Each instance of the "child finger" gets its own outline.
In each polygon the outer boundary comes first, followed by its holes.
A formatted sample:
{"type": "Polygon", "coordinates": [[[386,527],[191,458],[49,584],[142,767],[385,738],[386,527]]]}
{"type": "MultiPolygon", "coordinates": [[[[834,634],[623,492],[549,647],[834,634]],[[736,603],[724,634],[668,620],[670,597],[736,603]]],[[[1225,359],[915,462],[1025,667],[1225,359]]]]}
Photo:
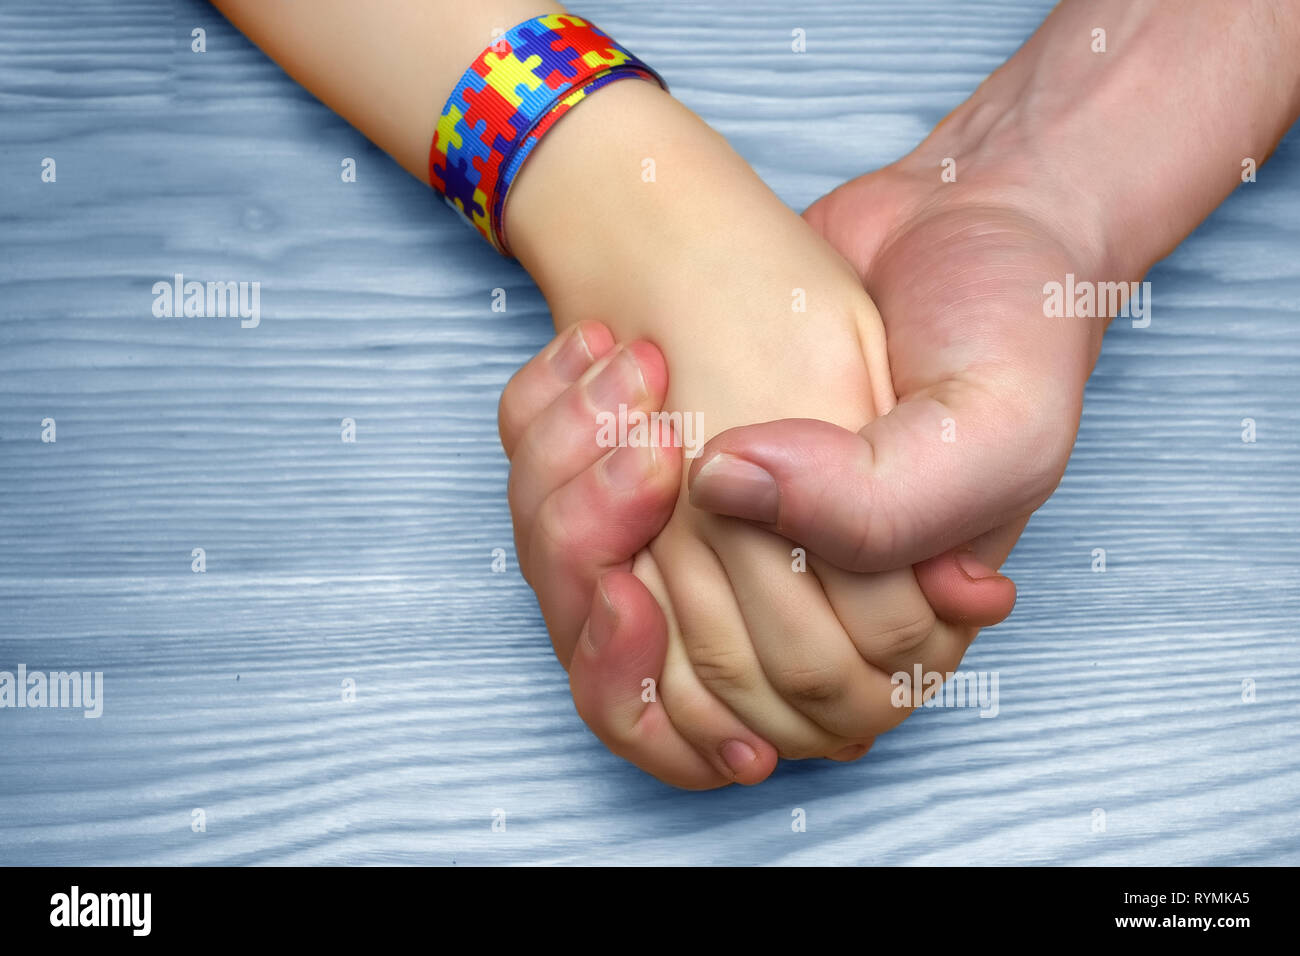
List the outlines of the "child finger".
{"type": "Polygon", "coordinates": [[[556,336],[547,346],[514,374],[503,391],[498,408],[498,428],[507,458],[513,457],[514,450],[528,425],[599,359],[613,349],[615,343],[611,332],[600,322],[589,319],[556,336]]]}

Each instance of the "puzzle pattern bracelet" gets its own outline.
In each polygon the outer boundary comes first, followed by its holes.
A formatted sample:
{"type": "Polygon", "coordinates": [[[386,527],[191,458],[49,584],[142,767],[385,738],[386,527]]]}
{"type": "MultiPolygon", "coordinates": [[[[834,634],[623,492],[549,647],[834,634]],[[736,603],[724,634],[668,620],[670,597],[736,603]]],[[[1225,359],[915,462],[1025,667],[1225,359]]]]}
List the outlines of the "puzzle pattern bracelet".
{"type": "Polygon", "coordinates": [[[659,75],[587,20],[565,14],[536,17],[514,27],[487,48],[464,74],[443,108],[430,148],[430,183],[459,214],[503,255],[509,255],[504,228],[504,209],[510,186],[538,141],[564,113],[602,86],[625,78],[641,78],[668,88],[659,75]]]}

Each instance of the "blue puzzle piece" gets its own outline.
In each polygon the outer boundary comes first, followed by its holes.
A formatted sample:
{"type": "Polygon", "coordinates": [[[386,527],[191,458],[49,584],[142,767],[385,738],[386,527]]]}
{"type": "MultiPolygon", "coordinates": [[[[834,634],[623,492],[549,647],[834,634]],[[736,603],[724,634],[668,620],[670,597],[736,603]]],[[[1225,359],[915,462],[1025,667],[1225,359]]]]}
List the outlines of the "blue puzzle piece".
{"type": "Polygon", "coordinates": [[[521,83],[515,87],[515,93],[523,99],[514,116],[519,117],[521,113],[531,117],[542,117],[557,98],[557,91],[551,88],[543,82],[536,90],[531,90],[525,85],[521,83]]]}
{"type": "Polygon", "coordinates": [[[481,175],[477,169],[467,169],[467,161],[458,155],[454,160],[450,159],[445,167],[435,167],[446,185],[444,197],[448,204],[455,208],[458,200],[465,215],[470,216],[485,216],[485,210],[474,199],[476,184],[481,175]],[[470,179],[471,172],[474,178],[470,179]]]}
{"type": "Polygon", "coordinates": [[[523,42],[512,42],[512,50],[521,63],[526,62],[533,55],[541,57],[541,63],[531,72],[544,82],[553,71],[571,80],[578,75],[578,69],[572,64],[580,59],[578,52],[570,46],[557,50],[551,45],[561,39],[561,35],[553,30],[537,30],[524,26],[517,29],[517,34],[524,38],[523,42]]]}
{"type": "Polygon", "coordinates": [[[490,158],[491,148],[482,140],[487,128],[487,121],[480,118],[472,128],[463,118],[458,128],[462,138],[462,146],[456,152],[457,157],[470,164],[470,173],[467,178],[476,186],[480,180],[481,172],[473,166],[471,158],[476,157],[485,162],[490,158]]]}

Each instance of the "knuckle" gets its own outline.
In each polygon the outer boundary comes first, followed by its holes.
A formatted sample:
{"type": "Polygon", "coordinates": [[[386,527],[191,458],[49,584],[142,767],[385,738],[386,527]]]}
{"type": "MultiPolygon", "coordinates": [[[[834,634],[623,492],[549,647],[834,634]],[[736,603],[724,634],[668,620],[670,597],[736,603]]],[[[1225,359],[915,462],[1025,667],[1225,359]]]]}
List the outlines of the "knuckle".
{"type": "Polygon", "coordinates": [[[672,683],[669,675],[665,674],[658,688],[659,697],[674,728],[689,740],[698,745],[705,745],[710,741],[709,729],[717,725],[717,708],[706,694],[683,689],[672,683]]]}
{"type": "Polygon", "coordinates": [[[523,480],[518,467],[512,467],[508,473],[507,486],[507,503],[513,519],[517,520],[521,503],[520,499],[523,489],[523,480]]]}
{"type": "Polygon", "coordinates": [[[831,663],[810,663],[804,662],[788,668],[783,668],[770,675],[771,681],[781,695],[789,701],[806,704],[828,704],[840,699],[846,691],[844,680],[846,670],[831,663]]]}
{"type": "Polygon", "coordinates": [[[895,544],[891,525],[882,525],[879,521],[874,519],[870,512],[860,516],[860,521],[852,536],[846,569],[858,572],[875,571],[879,555],[891,553],[895,544]]]}
{"type": "Polygon", "coordinates": [[[547,498],[537,512],[530,537],[530,559],[548,564],[564,563],[566,558],[573,550],[574,529],[571,524],[563,519],[558,508],[554,504],[555,498],[547,498]]]}
{"type": "Polygon", "coordinates": [[[688,658],[697,677],[708,689],[721,697],[734,692],[751,692],[756,684],[755,676],[756,666],[753,660],[742,650],[729,646],[721,636],[705,640],[687,638],[685,642],[688,658]]]}
{"type": "Polygon", "coordinates": [[[895,554],[900,544],[898,532],[899,526],[898,516],[869,505],[875,498],[874,489],[869,483],[865,483],[854,491],[862,505],[854,512],[851,527],[845,529],[846,543],[845,555],[847,559],[841,566],[846,570],[862,573],[881,571],[881,556],[895,554]]]}
{"type": "Polygon", "coordinates": [[[594,713],[590,718],[583,717],[588,726],[607,747],[617,756],[635,763],[640,750],[640,743],[636,731],[637,724],[605,720],[602,714],[594,713]]]}
{"type": "Polygon", "coordinates": [[[507,501],[512,512],[516,514],[535,486],[535,482],[530,480],[535,471],[530,466],[530,457],[528,448],[529,438],[526,432],[516,444],[509,460],[510,464],[507,482],[507,501]]]}
{"type": "Polygon", "coordinates": [[[574,675],[570,671],[570,684],[573,691],[571,695],[573,700],[575,709],[581,720],[607,745],[612,744],[606,737],[605,728],[599,726],[598,719],[600,712],[589,694],[577,692],[574,675]]]}
{"type": "Polygon", "coordinates": [[[520,372],[516,372],[507,383],[498,402],[497,417],[498,430],[507,458],[512,457],[521,436],[527,424],[518,399],[521,386],[519,384],[520,372]]]}
{"type": "Polygon", "coordinates": [[[636,740],[635,725],[609,720],[598,702],[584,696],[574,695],[575,707],[581,719],[605,746],[617,756],[630,760],[636,749],[636,740]]]}
{"type": "Polygon", "coordinates": [[[914,654],[934,631],[938,623],[937,615],[923,599],[907,609],[905,613],[886,623],[884,627],[871,635],[866,642],[871,647],[872,655],[895,663],[914,654]]]}

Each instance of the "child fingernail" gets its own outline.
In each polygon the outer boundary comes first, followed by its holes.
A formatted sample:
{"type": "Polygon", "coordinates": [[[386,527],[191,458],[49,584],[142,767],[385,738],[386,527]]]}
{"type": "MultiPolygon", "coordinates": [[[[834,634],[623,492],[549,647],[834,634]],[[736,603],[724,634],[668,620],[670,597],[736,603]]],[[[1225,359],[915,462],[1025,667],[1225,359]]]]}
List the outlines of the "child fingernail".
{"type": "Polygon", "coordinates": [[[747,744],[742,741],[733,739],[724,743],[720,749],[720,754],[724,762],[734,775],[738,777],[750,767],[757,758],[756,752],[747,744]]]}
{"type": "Polygon", "coordinates": [[[551,358],[552,365],[558,377],[565,382],[576,382],[593,363],[594,358],[579,328],[574,327],[551,358]]]}
{"type": "Polygon", "coordinates": [[[756,464],[719,452],[700,469],[690,487],[690,502],[700,509],[720,514],[771,524],[777,522],[779,511],[779,489],[773,476],[756,464]]]}
{"type": "Polygon", "coordinates": [[[620,404],[632,405],[640,403],[648,394],[644,378],[634,356],[626,348],[618,351],[588,385],[588,394],[595,407],[602,410],[613,410],[620,404]]]}
{"type": "Polygon", "coordinates": [[[998,572],[988,567],[971,551],[961,551],[956,554],[956,560],[963,573],[970,579],[974,581],[984,580],[998,576],[998,572]]]}
{"type": "Polygon", "coordinates": [[[617,449],[605,459],[602,465],[602,471],[609,485],[618,490],[629,490],[638,486],[652,474],[655,464],[654,448],[650,446],[640,447],[624,446],[617,449]]]}

